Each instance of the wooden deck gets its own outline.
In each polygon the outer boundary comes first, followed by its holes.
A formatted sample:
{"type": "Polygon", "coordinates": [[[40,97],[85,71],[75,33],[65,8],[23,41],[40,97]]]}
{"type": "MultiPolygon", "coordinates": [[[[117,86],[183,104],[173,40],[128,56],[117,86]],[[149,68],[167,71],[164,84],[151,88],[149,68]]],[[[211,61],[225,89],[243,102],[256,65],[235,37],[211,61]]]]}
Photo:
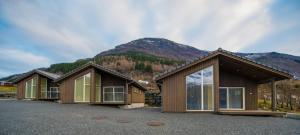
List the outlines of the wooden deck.
{"type": "Polygon", "coordinates": [[[268,116],[281,117],[286,116],[286,113],[284,112],[274,112],[270,111],[256,110],[251,110],[235,111],[230,110],[226,111],[228,110],[224,111],[223,110],[219,112],[218,113],[218,114],[225,115],[231,115],[246,116],[268,116]]]}

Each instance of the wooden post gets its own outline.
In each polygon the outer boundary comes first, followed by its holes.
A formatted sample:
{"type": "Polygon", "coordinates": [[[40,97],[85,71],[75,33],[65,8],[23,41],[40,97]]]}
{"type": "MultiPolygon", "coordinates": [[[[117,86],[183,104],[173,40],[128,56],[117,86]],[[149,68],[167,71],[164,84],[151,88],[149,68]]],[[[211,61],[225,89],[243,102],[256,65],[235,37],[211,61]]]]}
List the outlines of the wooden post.
{"type": "Polygon", "coordinates": [[[128,95],[129,97],[128,90],[128,83],[126,79],[126,84],[125,93],[124,100],[125,104],[128,104],[128,95]]]}
{"type": "Polygon", "coordinates": [[[220,84],[219,79],[220,81],[219,71],[220,67],[219,69],[220,64],[219,66],[219,60],[217,57],[215,60],[214,69],[213,67],[214,85],[214,112],[218,112],[220,111],[219,108],[219,86],[220,84]]]}
{"type": "Polygon", "coordinates": [[[276,89],[276,84],[274,79],[273,78],[271,82],[271,86],[272,100],[272,111],[276,111],[276,102],[277,98],[276,89]]]}
{"type": "Polygon", "coordinates": [[[91,83],[90,88],[90,104],[95,104],[96,100],[96,77],[95,79],[96,75],[95,76],[96,73],[95,68],[92,68],[91,72],[90,85],[91,83]]]}
{"type": "Polygon", "coordinates": [[[39,100],[41,95],[40,96],[41,92],[41,78],[39,74],[37,74],[35,75],[36,79],[36,100],[39,100]]]}

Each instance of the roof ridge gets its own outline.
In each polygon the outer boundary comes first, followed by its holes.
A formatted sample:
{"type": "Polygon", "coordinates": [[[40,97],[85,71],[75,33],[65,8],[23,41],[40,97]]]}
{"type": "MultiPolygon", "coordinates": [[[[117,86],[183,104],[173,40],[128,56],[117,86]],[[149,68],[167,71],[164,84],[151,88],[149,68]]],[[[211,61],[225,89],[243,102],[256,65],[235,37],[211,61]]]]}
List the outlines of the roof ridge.
{"type": "Polygon", "coordinates": [[[136,81],[131,77],[130,77],[119,72],[105,67],[101,65],[97,64],[93,62],[89,62],[67,73],[54,81],[57,82],[58,82],[79,71],[89,66],[94,66],[92,67],[105,71],[103,72],[107,72],[114,75],[130,81],[131,81],[137,85],[145,90],[147,90],[146,88],[136,81]]]}
{"type": "Polygon", "coordinates": [[[166,75],[172,72],[177,73],[175,72],[179,72],[175,70],[181,69],[179,68],[184,68],[189,65],[194,63],[198,62],[198,61],[213,55],[216,53],[223,53],[234,56],[235,57],[237,57],[241,59],[246,60],[255,64],[263,66],[275,71],[280,72],[286,74],[290,75],[288,76],[294,76],[292,75],[288,72],[273,66],[271,66],[255,61],[246,57],[241,56],[236,54],[236,53],[229,51],[225,50],[220,47],[219,49],[218,47],[218,49],[211,52],[205,55],[204,55],[192,60],[193,61],[189,61],[179,67],[177,67],[171,70],[167,70],[164,72],[160,74],[155,77],[155,80],[157,80],[157,78],[163,79],[159,77],[161,77],[165,76],[165,77],[169,75],[166,75]]]}
{"type": "Polygon", "coordinates": [[[14,81],[14,83],[18,82],[23,79],[32,74],[36,73],[47,77],[53,80],[54,80],[60,77],[60,75],[58,74],[53,73],[39,69],[34,69],[32,70],[31,70],[23,74],[14,81]]]}

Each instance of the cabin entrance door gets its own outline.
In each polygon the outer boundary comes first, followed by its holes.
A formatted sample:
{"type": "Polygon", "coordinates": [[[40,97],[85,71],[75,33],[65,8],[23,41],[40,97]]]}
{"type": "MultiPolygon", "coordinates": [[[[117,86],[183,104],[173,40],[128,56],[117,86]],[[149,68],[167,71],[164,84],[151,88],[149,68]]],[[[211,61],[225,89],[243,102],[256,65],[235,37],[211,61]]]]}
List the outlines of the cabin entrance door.
{"type": "Polygon", "coordinates": [[[244,110],[245,108],[245,88],[243,87],[220,87],[219,92],[219,99],[220,109],[225,110],[244,110]]]}

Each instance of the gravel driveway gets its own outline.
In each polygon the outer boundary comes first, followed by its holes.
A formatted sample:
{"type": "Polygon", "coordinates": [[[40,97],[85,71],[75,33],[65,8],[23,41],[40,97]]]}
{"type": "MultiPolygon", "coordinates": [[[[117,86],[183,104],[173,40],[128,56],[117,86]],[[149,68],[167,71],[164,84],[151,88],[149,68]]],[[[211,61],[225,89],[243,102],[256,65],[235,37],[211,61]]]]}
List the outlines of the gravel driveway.
{"type": "Polygon", "coordinates": [[[137,135],[146,134],[168,134],[173,135],[177,134],[182,135],[193,134],[247,134],[251,135],[256,134],[289,134],[296,134],[300,135],[300,120],[288,119],[284,118],[266,117],[236,116],[227,116],[204,113],[161,113],[159,109],[148,108],[129,110],[124,110],[108,106],[101,106],[82,104],[61,104],[43,101],[14,101],[0,100],[0,134],[22,134],[26,135],[55,134],[80,134],[84,135],[91,134],[98,134],[102,135],[119,134],[137,135]],[[161,126],[149,126],[147,122],[162,122],[165,124],[161,126]]]}

